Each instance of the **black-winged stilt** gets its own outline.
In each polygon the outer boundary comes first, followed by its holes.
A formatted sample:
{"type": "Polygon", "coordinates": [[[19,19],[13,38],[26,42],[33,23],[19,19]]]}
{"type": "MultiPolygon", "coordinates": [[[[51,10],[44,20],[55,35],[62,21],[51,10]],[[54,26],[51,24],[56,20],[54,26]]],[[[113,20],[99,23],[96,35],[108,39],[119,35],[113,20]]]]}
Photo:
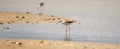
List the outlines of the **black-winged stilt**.
{"type": "Polygon", "coordinates": [[[66,26],[66,29],[65,40],[69,41],[70,39],[71,31],[70,24],[71,24],[75,22],[76,22],[76,21],[64,19],[59,19],[61,20],[57,23],[61,23],[66,26]],[[69,31],[69,32],[68,33],[68,31],[69,31]]]}
{"type": "Polygon", "coordinates": [[[43,10],[44,6],[43,8],[44,4],[42,1],[37,9],[38,9],[39,12],[39,8],[41,13],[38,12],[38,14],[41,14],[39,15],[43,14],[43,10]]]}

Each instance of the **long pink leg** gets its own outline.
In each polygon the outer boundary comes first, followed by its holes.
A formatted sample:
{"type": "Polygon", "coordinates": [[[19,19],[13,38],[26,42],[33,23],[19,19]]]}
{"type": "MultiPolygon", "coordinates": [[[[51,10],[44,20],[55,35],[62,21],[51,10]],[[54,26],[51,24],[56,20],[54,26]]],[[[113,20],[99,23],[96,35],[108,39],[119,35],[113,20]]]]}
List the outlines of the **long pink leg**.
{"type": "Polygon", "coordinates": [[[68,26],[69,30],[69,37],[68,35],[69,39],[71,35],[71,30],[70,26],[68,26]]]}
{"type": "Polygon", "coordinates": [[[65,40],[67,40],[67,31],[68,33],[67,29],[67,25],[66,24],[66,29],[65,40]]]}
{"type": "Polygon", "coordinates": [[[71,33],[71,27],[69,25],[69,33],[71,33]]]}

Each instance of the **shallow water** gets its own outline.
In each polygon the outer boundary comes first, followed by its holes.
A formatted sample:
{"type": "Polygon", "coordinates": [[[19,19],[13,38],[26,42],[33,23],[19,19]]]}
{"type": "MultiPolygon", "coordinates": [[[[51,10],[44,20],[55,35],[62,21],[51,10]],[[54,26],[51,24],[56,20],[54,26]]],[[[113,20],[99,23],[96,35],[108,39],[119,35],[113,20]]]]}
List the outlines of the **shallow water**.
{"type": "MultiPolygon", "coordinates": [[[[0,38],[6,38],[21,39],[36,39],[51,40],[64,40],[65,36],[65,26],[60,24],[3,24],[5,25],[0,25],[0,38]],[[4,28],[8,27],[11,29],[6,29],[4,28]]],[[[71,26],[72,30],[70,39],[71,39],[70,41],[86,42],[98,42],[113,43],[120,43],[120,33],[116,33],[112,32],[108,33],[109,32],[101,32],[103,33],[99,32],[96,32],[96,30],[84,30],[83,27],[82,29],[80,25],[72,24],[71,26]]]]}

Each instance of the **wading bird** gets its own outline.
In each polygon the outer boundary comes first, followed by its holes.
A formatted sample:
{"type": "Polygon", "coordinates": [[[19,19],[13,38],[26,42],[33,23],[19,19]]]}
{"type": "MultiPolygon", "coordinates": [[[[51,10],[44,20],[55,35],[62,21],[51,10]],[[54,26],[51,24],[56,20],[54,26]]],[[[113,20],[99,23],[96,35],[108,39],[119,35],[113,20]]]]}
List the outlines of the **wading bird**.
{"type": "Polygon", "coordinates": [[[70,39],[71,31],[70,24],[74,23],[75,22],[77,21],[69,20],[59,19],[61,20],[57,23],[61,23],[66,26],[66,29],[65,40],[69,41],[70,39]],[[69,32],[68,33],[68,31],[69,31],[69,32]]]}
{"type": "Polygon", "coordinates": [[[43,14],[43,8],[44,4],[45,3],[41,2],[38,8],[38,12],[40,8],[40,12],[42,12],[38,14],[43,14]]]}

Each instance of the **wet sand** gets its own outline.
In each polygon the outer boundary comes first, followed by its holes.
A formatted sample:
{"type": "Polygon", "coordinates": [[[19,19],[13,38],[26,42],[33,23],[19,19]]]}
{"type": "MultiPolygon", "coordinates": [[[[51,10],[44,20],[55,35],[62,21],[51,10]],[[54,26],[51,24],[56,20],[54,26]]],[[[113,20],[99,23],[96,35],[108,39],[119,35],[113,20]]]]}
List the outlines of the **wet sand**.
{"type": "Polygon", "coordinates": [[[96,43],[90,42],[92,43],[88,42],[90,43],[86,42],[74,42],[60,41],[55,41],[41,40],[36,40],[22,39],[0,39],[0,49],[120,49],[120,44],[114,44],[110,43],[112,44],[108,43],[96,43]]]}

